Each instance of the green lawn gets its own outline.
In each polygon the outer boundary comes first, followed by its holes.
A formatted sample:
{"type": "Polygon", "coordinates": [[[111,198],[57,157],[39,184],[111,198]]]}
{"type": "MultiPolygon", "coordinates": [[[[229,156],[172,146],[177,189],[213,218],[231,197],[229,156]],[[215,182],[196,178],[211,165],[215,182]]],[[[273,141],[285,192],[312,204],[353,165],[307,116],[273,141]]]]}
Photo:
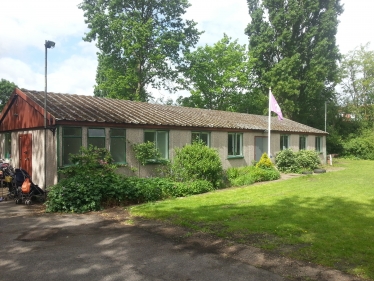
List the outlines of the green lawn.
{"type": "Polygon", "coordinates": [[[201,231],[246,244],[250,244],[294,258],[328,266],[365,278],[374,279],[374,161],[337,160],[335,165],[345,168],[343,170],[314,175],[307,175],[288,180],[244,187],[227,189],[200,195],[135,206],[131,208],[131,215],[164,220],[196,230],[201,231]]]}

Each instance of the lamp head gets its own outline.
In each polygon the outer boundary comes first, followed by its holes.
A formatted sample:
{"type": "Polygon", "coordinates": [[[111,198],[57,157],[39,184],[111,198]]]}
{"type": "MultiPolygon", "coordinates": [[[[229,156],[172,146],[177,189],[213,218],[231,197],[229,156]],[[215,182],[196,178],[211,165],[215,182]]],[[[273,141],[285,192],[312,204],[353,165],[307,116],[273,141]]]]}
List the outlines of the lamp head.
{"type": "Polygon", "coordinates": [[[45,47],[48,48],[54,48],[55,46],[55,42],[47,40],[45,42],[45,47]]]}

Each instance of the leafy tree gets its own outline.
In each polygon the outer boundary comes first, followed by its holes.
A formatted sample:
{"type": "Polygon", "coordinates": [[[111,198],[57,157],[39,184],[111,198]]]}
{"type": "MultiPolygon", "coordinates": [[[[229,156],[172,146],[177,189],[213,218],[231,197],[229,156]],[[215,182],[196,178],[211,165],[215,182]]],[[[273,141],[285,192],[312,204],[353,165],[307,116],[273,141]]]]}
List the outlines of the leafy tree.
{"type": "Polygon", "coordinates": [[[13,92],[16,87],[18,86],[14,84],[14,83],[4,79],[1,79],[0,82],[0,112],[2,111],[10,96],[13,92]]]}
{"type": "Polygon", "coordinates": [[[374,118],[374,51],[369,50],[369,43],[364,46],[361,46],[350,52],[343,59],[341,67],[343,80],[341,84],[343,91],[340,101],[345,109],[343,113],[353,115],[357,121],[358,120],[373,122],[374,118]]]}
{"type": "MultiPolygon", "coordinates": [[[[250,61],[253,66],[253,74],[256,79],[255,90],[266,96],[270,86],[281,106],[283,114],[292,119],[316,127],[323,128],[323,118],[316,118],[316,116],[323,116],[324,102],[333,100],[335,94],[334,90],[339,78],[337,63],[340,59],[340,55],[335,38],[337,32],[338,16],[343,12],[343,8],[339,0],[287,0],[247,0],[251,21],[245,30],[249,38],[250,61]]],[[[265,98],[263,108],[267,108],[265,98]]]]}
{"type": "Polygon", "coordinates": [[[147,91],[148,85],[158,89],[163,88],[171,91],[175,88],[171,84],[178,76],[177,68],[183,59],[183,54],[196,44],[201,33],[196,29],[196,23],[191,20],[183,20],[182,17],[189,6],[188,0],[126,0],[122,1],[112,0],[84,0],[78,7],[84,11],[85,20],[90,30],[83,39],[87,42],[95,41],[99,50],[95,92],[95,96],[102,96],[133,100],[147,101],[150,95],[147,91]]]}
{"type": "MultiPolygon", "coordinates": [[[[245,45],[238,44],[237,40],[233,41],[225,33],[223,38],[212,46],[206,45],[186,55],[186,59],[187,63],[183,69],[184,78],[181,83],[186,90],[190,91],[191,95],[188,97],[179,97],[178,103],[184,106],[230,111],[247,111],[250,103],[245,103],[243,100],[250,98],[248,91],[250,87],[250,80],[248,68],[248,57],[245,45]]],[[[253,100],[252,104],[257,104],[253,100]]]]}

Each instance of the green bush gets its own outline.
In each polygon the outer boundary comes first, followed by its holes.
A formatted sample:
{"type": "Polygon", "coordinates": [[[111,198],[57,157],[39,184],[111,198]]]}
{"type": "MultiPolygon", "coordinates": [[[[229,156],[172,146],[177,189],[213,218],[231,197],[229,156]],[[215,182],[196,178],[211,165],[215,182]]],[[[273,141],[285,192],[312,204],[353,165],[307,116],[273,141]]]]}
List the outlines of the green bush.
{"type": "Polygon", "coordinates": [[[353,157],[361,159],[370,160],[374,160],[374,132],[371,130],[367,130],[369,131],[364,131],[360,136],[356,136],[345,142],[343,145],[344,150],[343,151],[343,156],[349,157],[353,157]]]}
{"type": "Polygon", "coordinates": [[[293,172],[300,172],[300,167],[298,166],[294,152],[290,149],[286,149],[281,151],[276,155],[276,165],[279,171],[288,173],[293,172]]]}
{"type": "Polygon", "coordinates": [[[238,167],[229,168],[226,173],[231,186],[238,186],[249,185],[257,182],[275,180],[280,178],[280,173],[274,168],[260,168],[256,166],[248,166],[244,167],[238,167]]]}
{"type": "Polygon", "coordinates": [[[215,189],[222,185],[223,169],[218,152],[214,149],[207,146],[201,141],[199,141],[192,144],[187,145],[180,149],[176,149],[175,152],[176,153],[173,164],[171,166],[171,175],[176,182],[187,182],[199,180],[205,180],[211,182],[215,189]]]}
{"type": "Polygon", "coordinates": [[[100,209],[103,201],[108,200],[110,196],[115,196],[114,192],[110,188],[119,184],[119,177],[115,172],[116,166],[112,164],[112,159],[110,153],[105,149],[101,149],[91,146],[88,148],[81,147],[79,154],[70,155],[70,159],[74,165],[65,168],[59,171],[64,177],[59,183],[54,186],[48,188],[46,207],[46,212],[76,212],[80,213],[100,209]]]}
{"type": "Polygon", "coordinates": [[[313,170],[317,168],[321,164],[318,152],[311,150],[301,150],[295,153],[295,160],[300,169],[304,171],[307,170],[313,170]]]}
{"type": "Polygon", "coordinates": [[[320,162],[319,153],[315,151],[309,150],[301,150],[297,152],[294,152],[290,149],[285,149],[278,153],[276,157],[276,165],[279,171],[287,173],[299,173],[305,170],[312,170],[316,168],[321,164],[320,162]]]}
{"type": "Polygon", "coordinates": [[[215,190],[211,182],[204,180],[194,180],[196,181],[184,182],[175,182],[173,186],[168,186],[168,189],[164,192],[167,194],[171,197],[182,197],[192,195],[205,193],[210,191],[215,190]]]}
{"type": "Polygon", "coordinates": [[[266,169],[270,169],[274,167],[272,166],[274,166],[272,162],[268,156],[267,153],[263,153],[258,163],[256,163],[256,167],[266,169]]]}
{"type": "Polygon", "coordinates": [[[49,189],[46,205],[46,212],[68,212],[81,213],[101,209],[103,201],[108,200],[110,195],[105,192],[108,188],[108,183],[115,185],[118,184],[117,175],[102,175],[93,177],[89,175],[79,175],[72,177],[62,179],[58,184],[50,188],[49,189]]]}
{"type": "Polygon", "coordinates": [[[145,165],[150,162],[150,163],[159,161],[159,159],[161,155],[154,142],[152,142],[148,141],[144,143],[134,144],[132,145],[133,151],[134,149],[136,159],[140,162],[141,165],[145,165]]]}

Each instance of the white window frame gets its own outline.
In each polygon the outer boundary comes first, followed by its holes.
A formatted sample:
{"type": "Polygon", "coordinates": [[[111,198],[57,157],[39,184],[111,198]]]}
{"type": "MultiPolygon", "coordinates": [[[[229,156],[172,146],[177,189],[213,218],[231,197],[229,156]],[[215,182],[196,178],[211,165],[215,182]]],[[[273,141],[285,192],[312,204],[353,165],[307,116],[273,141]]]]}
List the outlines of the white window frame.
{"type": "Polygon", "coordinates": [[[318,152],[323,152],[323,140],[321,136],[316,136],[315,139],[315,150],[318,152]]]}
{"type": "Polygon", "coordinates": [[[299,150],[306,150],[307,148],[307,136],[303,135],[300,135],[299,138],[299,150]],[[302,138],[304,141],[304,147],[300,147],[302,146],[302,138]]]}
{"type": "Polygon", "coordinates": [[[280,149],[281,151],[289,148],[289,135],[280,135],[280,149]],[[287,143],[285,147],[284,145],[284,141],[285,139],[287,143]]]}
{"type": "Polygon", "coordinates": [[[155,145],[159,152],[160,152],[162,160],[163,159],[169,159],[169,131],[165,130],[145,130],[144,133],[144,142],[150,141],[146,139],[146,133],[154,133],[153,143],[154,141],[155,143],[155,145]],[[161,141],[162,135],[165,135],[164,145],[163,145],[162,144],[161,141]],[[164,147],[161,147],[161,145],[163,146],[164,147]]]}
{"type": "Polygon", "coordinates": [[[231,158],[235,158],[239,157],[242,158],[243,156],[243,133],[228,133],[228,157],[231,158]],[[232,152],[230,155],[230,151],[232,152]],[[231,146],[230,143],[230,141],[231,142],[231,146]],[[239,149],[238,147],[239,145],[239,149]]]}

